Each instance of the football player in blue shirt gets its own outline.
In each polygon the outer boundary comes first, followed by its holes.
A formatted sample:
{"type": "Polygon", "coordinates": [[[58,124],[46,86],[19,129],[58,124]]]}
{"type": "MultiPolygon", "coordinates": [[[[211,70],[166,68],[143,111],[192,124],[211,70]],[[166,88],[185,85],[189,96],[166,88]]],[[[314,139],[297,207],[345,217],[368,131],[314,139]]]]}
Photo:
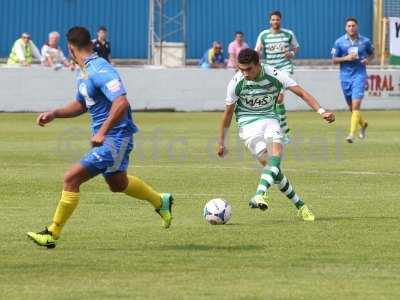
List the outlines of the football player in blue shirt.
{"type": "Polygon", "coordinates": [[[361,129],[359,135],[359,139],[364,139],[366,130],[368,126],[367,121],[363,119],[360,112],[361,102],[364,96],[365,85],[367,78],[366,66],[373,55],[374,50],[372,44],[369,39],[363,36],[358,33],[358,22],[354,17],[349,17],[346,21],[345,26],[346,34],[336,40],[332,52],[333,64],[340,64],[340,76],[342,89],[347,103],[352,114],[351,119],[350,133],[346,139],[349,143],[353,143],[355,134],[359,124],[361,129]]]}
{"type": "Polygon", "coordinates": [[[80,67],[77,83],[78,89],[76,99],[64,107],[40,114],[37,119],[38,125],[43,126],[57,118],[70,118],[78,116],[88,111],[91,115],[92,121],[92,134],[91,143],[93,147],[81,160],[70,168],[65,174],[61,199],[56,209],[51,225],[43,231],[36,233],[29,231],[28,235],[36,244],[49,248],[54,248],[64,226],[78,204],[80,196],[80,185],[99,174],[103,175],[112,192],[121,192],[135,198],[149,201],[161,217],[165,228],[171,225],[172,218],[171,209],[173,199],[170,193],[158,193],[138,177],[127,175],[127,171],[129,160],[129,155],[133,147],[133,136],[138,130],[132,119],[132,111],[126,96],[126,92],[120,77],[115,69],[105,60],[97,56],[92,50],[92,43],[89,31],[82,27],[73,27],[67,32],[68,46],[71,56],[80,67]]]}

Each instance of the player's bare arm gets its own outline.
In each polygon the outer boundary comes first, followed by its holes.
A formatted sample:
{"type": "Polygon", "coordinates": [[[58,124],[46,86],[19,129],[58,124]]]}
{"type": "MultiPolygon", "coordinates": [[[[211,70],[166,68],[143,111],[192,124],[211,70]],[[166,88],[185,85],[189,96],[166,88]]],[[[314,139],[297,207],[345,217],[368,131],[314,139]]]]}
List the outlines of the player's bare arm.
{"type": "Polygon", "coordinates": [[[367,65],[368,65],[370,61],[374,58],[374,54],[372,54],[370,55],[364,59],[362,60],[361,61],[362,64],[367,65]]]}
{"type": "Polygon", "coordinates": [[[289,59],[295,58],[294,57],[297,53],[299,51],[299,47],[291,47],[291,49],[285,53],[285,57],[289,59]]]}
{"type": "Polygon", "coordinates": [[[299,97],[303,99],[303,101],[307,103],[307,105],[311,107],[314,111],[318,112],[328,123],[331,123],[335,121],[335,115],[331,112],[329,112],[324,110],[313,96],[301,87],[298,85],[290,87],[289,88],[290,92],[291,91],[299,97]]]}
{"type": "Polygon", "coordinates": [[[261,39],[261,34],[260,34],[257,39],[255,49],[256,52],[261,56],[263,48],[263,45],[261,39]]]}
{"type": "Polygon", "coordinates": [[[99,130],[91,139],[92,146],[98,146],[102,144],[108,131],[116,125],[121,119],[129,109],[129,103],[126,96],[121,96],[114,100],[108,117],[99,130]]]}
{"type": "Polygon", "coordinates": [[[70,118],[78,116],[86,112],[86,108],[78,101],[72,101],[64,107],[51,111],[45,112],[40,113],[36,121],[38,125],[43,127],[45,124],[49,123],[55,119],[56,118],[70,118]]]}
{"type": "Polygon", "coordinates": [[[259,54],[261,54],[261,52],[263,48],[262,44],[261,43],[257,45],[255,49],[255,51],[259,54]]]}
{"type": "Polygon", "coordinates": [[[221,123],[220,130],[219,144],[218,151],[218,155],[221,157],[225,155],[226,153],[226,147],[225,142],[227,133],[231,123],[232,118],[235,108],[235,104],[230,104],[232,105],[226,105],[225,111],[224,111],[221,123]]]}

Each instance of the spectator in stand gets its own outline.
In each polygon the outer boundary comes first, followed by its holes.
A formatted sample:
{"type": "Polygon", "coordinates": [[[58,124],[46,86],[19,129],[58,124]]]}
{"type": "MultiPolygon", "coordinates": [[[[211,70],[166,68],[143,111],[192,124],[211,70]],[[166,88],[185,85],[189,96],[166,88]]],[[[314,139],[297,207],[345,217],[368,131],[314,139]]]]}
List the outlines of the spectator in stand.
{"type": "Polygon", "coordinates": [[[237,58],[240,51],[244,49],[249,48],[248,44],[244,41],[244,36],[243,32],[239,31],[235,32],[234,40],[229,44],[228,48],[229,58],[227,66],[230,68],[237,68],[237,58]]]}
{"type": "Polygon", "coordinates": [[[100,26],[97,31],[97,39],[96,39],[92,41],[94,46],[93,48],[94,52],[96,52],[98,56],[103,58],[109,62],[109,63],[113,63],[111,61],[111,45],[109,41],[107,41],[107,28],[103,26],[100,26]]]}
{"type": "Polygon", "coordinates": [[[44,44],[41,50],[42,58],[42,65],[47,67],[51,67],[55,70],[59,70],[64,66],[68,68],[73,66],[66,58],[62,50],[58,45],[60,34],[55,31],[49,33],[48,42],[44,44]]]}
{"type": "Polygon", "coordinates": [[[9,65],[18,66],[30,66],[32,63],[33,57],[37,58],[37,59],[41,60],[41,56],[39,51],[31,39],[30,35],[27,33],[22,33],[21,37],[15,41],[11,50],[7,63],[9,65]]]}
{"type": "Polygon", "coordinates": [[[224,56],[222,48],[222,44],[220,42],[214,41],[212,47],[205,52],[199,63],[200,64],[202,68],[224,68],[225,66],[224,56]]]}

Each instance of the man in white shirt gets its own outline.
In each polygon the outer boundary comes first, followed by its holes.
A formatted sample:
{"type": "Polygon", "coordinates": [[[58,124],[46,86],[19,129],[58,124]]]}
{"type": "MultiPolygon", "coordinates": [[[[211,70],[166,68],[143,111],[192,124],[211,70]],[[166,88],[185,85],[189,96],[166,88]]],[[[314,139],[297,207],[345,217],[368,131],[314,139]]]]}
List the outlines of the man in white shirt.
{"type": "Polygon", "coordinates": [[[65,56],[62,50],[58,45],[59,40],[60,36],[58,32],[54,31],[49,33],[48,42],[44,44],[41,50],[42,58],[42,65],[47,67],[51,67],[55,70],[60,70],[63,66],[69,68],[71,65],[65,56]]]}

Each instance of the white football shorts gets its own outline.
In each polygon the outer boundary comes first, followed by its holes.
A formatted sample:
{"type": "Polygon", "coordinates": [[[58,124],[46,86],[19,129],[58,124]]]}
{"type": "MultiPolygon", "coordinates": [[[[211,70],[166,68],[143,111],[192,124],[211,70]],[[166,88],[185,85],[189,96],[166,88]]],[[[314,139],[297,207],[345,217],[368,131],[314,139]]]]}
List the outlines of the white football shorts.
{"type": "Polygon", "coordinates": [[[251,154],[257,158],[261,157],[272,143],[278,143],[282,144],[283,135],[281,129],[280,125],[278,120],[274,119],[261,119],[263,120],[258,120],[239,128],[239,136],[251,153],[251,154]]]}

